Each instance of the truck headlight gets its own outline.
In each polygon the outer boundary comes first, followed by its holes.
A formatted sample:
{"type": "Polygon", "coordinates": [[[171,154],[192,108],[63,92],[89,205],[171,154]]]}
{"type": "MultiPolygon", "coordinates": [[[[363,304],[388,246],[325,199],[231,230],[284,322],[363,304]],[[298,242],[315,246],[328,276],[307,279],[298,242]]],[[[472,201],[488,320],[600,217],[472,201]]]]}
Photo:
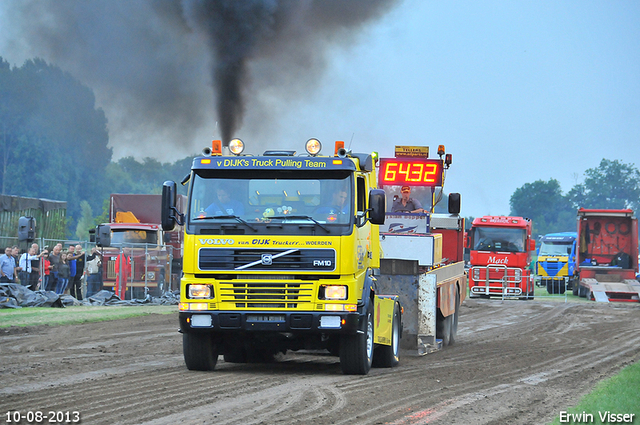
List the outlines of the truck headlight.
{"type": "Polygon", "coordinates": [[[515,272],[515,281],[518,282],[521,280],[522,273],[521,269],[516,269],[515,272]]]}
{"type": "Polygon", "coordinates": [[[343,285],[329,285],[327,286],[321,286],[320,291],[319,298],[329,300],[346,300],[348,295],[347,287],[343,285]]]}
{"type": "Polygon", "coordinates": [[[147,272],[147,280],[155,280],[155,272],[151,271],[149,272],[147,272]]]}
{"type": "Polygon", "coordinates": [[[479,268],[475,267],[477,268],[473,268],[473,280],[477,281],[478,280],[480,279],[480,272],[479,268]]]}
{"type": "Polygon", "coordinates": [[[204,299],[213,298],[213,289],[212,285],[194,284],[189,284],[187,290],[189,300],[190,299],[204,299]]]}

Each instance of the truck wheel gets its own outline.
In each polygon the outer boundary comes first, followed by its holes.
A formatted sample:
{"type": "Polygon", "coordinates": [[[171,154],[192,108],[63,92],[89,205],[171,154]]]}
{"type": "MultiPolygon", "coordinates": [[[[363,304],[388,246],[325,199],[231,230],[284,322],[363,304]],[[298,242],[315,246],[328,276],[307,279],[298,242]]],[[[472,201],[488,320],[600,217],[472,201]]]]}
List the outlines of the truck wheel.
{"type": "Polygon", "coordinates": [[[582,298],[586,297],[586,288],[583,286],[578,284],[578,293],[579,297],[583,297],[582,298]]]}
{"type": "Polygon", "coordinates": [[[373,359],[373,367],[381,367],[388,368],[397,366],[399,362],[399,355],[400,323],[401,319],[400,315],[400,311],[398,303],[395,303],[392,325],[391,346],[384,345],[380,345],[375,348],[373,359]]]}
{"type": "Polygon", "coordinates": [[[564,281],[560,282],[561,281],[557,281],[555,285],[556,285],[558,289],[558,293],[560,294],[564,294],[565,292],[565,285],[564,281]]]}
{"type": "Polygon", "coordinates": [[[365,314],[364,323],[364,329],[355,335],[343,335],[340,342],[340,366],[344,374],[357,374],[364,375],[368,374],[372,364],[374,339],[373,328],[372,302],[370,302],[365,314]]]}
{"type": "Polygon", "coordinates": [[[206,371],[214,370],[217,362],[218,355],[217,344],[214,343],[212,335],[208,333],[183,333],[183,353],[186,365],[189,370],[206,371]]]}
{"type": "Polygon", "coordinates": [[[553,283],[552,281],[548,281],[546,282],[546,286],[547,292],[551,295],[555,294],[554,293],[553,291],[554,291],[553,283]]]}
{"type": "Polygon", "coordinates": [[[445,317],[438,310],[436,321],[436,338],[442,340],[443,347],[448,346],[450,343],[451,330],[453,319],[455,313],[445,317]]]}

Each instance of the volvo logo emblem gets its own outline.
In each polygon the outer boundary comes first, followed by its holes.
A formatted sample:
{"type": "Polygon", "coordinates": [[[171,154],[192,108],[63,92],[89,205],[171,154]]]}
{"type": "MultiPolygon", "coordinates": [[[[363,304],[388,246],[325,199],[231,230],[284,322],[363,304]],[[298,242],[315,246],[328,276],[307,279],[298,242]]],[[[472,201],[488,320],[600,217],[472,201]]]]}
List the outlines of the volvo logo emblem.
{"type": "Polygon", "coordinates": [[[262,254],[261,257],[261,264],[264,265],[272,265],[272,261],[273,257],[272,254],[262,254]]]}

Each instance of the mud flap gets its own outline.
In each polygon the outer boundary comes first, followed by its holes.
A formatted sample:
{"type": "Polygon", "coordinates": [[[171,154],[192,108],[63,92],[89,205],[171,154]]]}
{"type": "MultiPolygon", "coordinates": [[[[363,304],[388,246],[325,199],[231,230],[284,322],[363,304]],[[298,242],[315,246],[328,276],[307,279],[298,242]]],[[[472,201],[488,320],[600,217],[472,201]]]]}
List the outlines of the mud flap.
{"type": "Polygon", "coordinates": [[[417,343],[418,355],[424,355],[436,351],[442,348],[442,341],[436,339],[436,316],[437,291],[436,287],[437,281],[437,276],[432,274],[422,274],[419,276],[418,295],[418,318],[418,330],[417,343]]]}

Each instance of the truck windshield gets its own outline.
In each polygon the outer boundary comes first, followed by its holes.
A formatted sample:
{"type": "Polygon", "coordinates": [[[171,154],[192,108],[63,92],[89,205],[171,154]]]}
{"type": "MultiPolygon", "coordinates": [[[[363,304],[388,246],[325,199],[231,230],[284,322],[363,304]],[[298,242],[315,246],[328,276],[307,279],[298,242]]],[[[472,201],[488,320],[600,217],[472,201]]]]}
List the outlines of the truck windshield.
{"type": "Polygon", "coordinates": [[[559,242],[543,241],[540,247],[539,255],[549,255],[547,256],[560,255],[565,256],[571,254],[573,244],[570,242],[559,242]]]}
{"type": "Polygon", "coordinates": [[[111,239],[111,245],[126,244],[151,244],[155,245],[158,244],[157,233],[141,230],[112,230],[111,239]]]}
{"type": "Polygon", "coordinates": [[[190,204],[188,215],[190,224],[223,222],[246,223],[254,227],[262,223],[272,224],[303,223],[319,223],[323,225],[346,225],[352,223],[354,203],[352,179],[349,172],[294,172],[272,171],[240,172],[225,170],[225,175],[220,175],[220,171],[203,170],[196,173],[192,179],[190,204]]]}
{"type": "Polygon", "coordinates": [[[481,251],[504,252],[524,252],[525,242],[526,236],[525,229],[500,227],[476,227],[472,229],[472,249],[481,251]]]}

